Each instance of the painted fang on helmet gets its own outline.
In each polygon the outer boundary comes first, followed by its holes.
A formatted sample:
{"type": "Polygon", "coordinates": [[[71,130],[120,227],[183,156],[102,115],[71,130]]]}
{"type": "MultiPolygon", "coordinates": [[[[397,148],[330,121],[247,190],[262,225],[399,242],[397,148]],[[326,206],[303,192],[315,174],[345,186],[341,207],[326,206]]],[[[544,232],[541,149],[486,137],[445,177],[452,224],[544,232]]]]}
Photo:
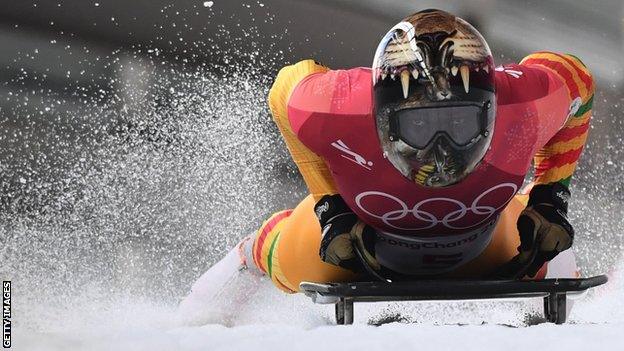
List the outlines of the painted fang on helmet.
{"type": "Polygon", "coordinates": [[[478,31],[462,19],[440,10],[425,10],[412,15],[395,25],[383,38],[376,51],[372,67],[376,120],[379,136],[385,155],[403,175],[424,186],[436,187],[449,186],[460,181],[473,171],[485,154],[491,141],[495,114],[494,71],[492,56],[488,45],[478,31]]]}

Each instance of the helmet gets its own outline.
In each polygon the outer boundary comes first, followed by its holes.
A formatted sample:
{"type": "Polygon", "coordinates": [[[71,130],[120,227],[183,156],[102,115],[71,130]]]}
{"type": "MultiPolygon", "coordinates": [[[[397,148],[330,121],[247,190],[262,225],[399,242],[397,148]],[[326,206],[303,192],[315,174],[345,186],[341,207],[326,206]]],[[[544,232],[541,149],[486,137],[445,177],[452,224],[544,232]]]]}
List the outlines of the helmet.
{"type": "Polygon", "coordinates": [[[409,16],[392,28],[383,38],[376,51],[372,69],[376,125],[384,155],[404,176],[417,183],[427,187],[443,187],[458,183],[470,174],[485,156],[492,138],[495,115],[494,65],[489,47],[478,31],[464,20],[441,10],[424,10],[409,16]]]}

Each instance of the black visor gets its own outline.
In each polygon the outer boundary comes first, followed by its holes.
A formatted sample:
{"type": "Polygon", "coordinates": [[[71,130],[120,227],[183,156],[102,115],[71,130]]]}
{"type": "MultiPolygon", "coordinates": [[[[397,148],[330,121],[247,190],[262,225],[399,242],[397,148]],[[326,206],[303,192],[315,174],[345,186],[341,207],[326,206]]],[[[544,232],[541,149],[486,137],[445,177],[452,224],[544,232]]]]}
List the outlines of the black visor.
{"type": "Polygon", "coordinates": [[[479,103],[461,103],[463,104],[440,106],[430,106],[396,111],[390,118],[390,133],[394,140],[399,139],[416,149],[425,149],[435,136],[440,133],[446,134],[452,142],[459,146],[466,146],[470,144],[481,134],[486,131],[487,107],[479,103]]]}

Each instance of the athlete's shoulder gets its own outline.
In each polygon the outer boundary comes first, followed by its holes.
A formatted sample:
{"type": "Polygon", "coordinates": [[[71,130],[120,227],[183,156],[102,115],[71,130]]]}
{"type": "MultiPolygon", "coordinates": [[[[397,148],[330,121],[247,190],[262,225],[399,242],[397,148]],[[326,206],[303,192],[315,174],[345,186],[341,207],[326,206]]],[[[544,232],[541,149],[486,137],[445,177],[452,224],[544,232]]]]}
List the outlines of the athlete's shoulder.
{"type": "Polygon", "coordinates": [[[565,85],[569,92],[571,97],[580,97],[585,103],[593,97],[594,89],[594,81],[590,70],[579,58],[571,54],[565,54],[546,51],[541,51],[529,55],[522,60],[520,64],[525,66],[542,67],[554,76],[565,85]]]}
{"type": "Polygon", "coordinates": [[[302,80],[311,75],[328,71],[328,68],[311,59],[307,59],[294,64],[283,67],[278,73],[269,92],[268,100],[270,109],[273,111],[285,110],[293,90],[302,80]]]}
{"type": "Polygon", "coordinates": [[[498,103],[503,105],[531,101],[544,97],[561,88],[567,90],[572,100],[579,98],[585,104],[593,95],[594,85],[591,73],[581,60],[573,55],[542,51],[528,55],[517,64],[504,65],[496,69],[496,79],[498,103]]]}
{"type": "Polygon", "coordinates": [[[310,75],[301,80],[293,91],[289,101],[289,108],[303,111],[336,115],[357,115],[364,114],[370,111],[372,99],[372,77],[370,68],[357,67],[359,68],[331,70],[326,71],[321,74],[316,74],[310,75]]]}
{"type": "Polygon", "coordinates": [[[497,96],[497,104],[501,105],[516,104],[537,100],[547,95],[552,86],[548,72],[542,69],[536,69],[529,66],[518,64],[506,64],[495,69],[495,73],[497,96]]]}

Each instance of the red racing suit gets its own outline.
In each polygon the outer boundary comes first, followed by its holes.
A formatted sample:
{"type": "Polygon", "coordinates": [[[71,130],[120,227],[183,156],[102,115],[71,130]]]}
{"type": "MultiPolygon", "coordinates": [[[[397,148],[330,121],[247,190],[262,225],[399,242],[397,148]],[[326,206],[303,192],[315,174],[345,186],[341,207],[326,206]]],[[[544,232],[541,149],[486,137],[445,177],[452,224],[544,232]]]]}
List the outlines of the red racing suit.
{"type": "Polygon", "coordinates": [[[490,149],[475,170],[464,180],[452,186],[440,188],[427,188],[407,179],[385,158],[379,142],[375,122],[371,71],[368,67],[345,70],[330,70],[309,59],[282,69],[271,90],[269,102],[274,117],[313,197],[317,199],[326,194],[339,193],[360,219],[378,230],[379,239],[376,244],[377,257],[381,264],[396,271],[409,274],[450,270],[478,256],[490,242],[493,230],[500,213],[521,189],[526,176],[533,164],[533,183],[561,182],[568,185],[586,140],[590,120],[594,86],[590,72],[576,57],[548,52],[538,52],[527,57],[518,64],[503,65],[495,70],[497,107],[494,131],[490,149]],[[439,266],[428,264],[426,257],[451,257],[448,265],[439,266]]]}

